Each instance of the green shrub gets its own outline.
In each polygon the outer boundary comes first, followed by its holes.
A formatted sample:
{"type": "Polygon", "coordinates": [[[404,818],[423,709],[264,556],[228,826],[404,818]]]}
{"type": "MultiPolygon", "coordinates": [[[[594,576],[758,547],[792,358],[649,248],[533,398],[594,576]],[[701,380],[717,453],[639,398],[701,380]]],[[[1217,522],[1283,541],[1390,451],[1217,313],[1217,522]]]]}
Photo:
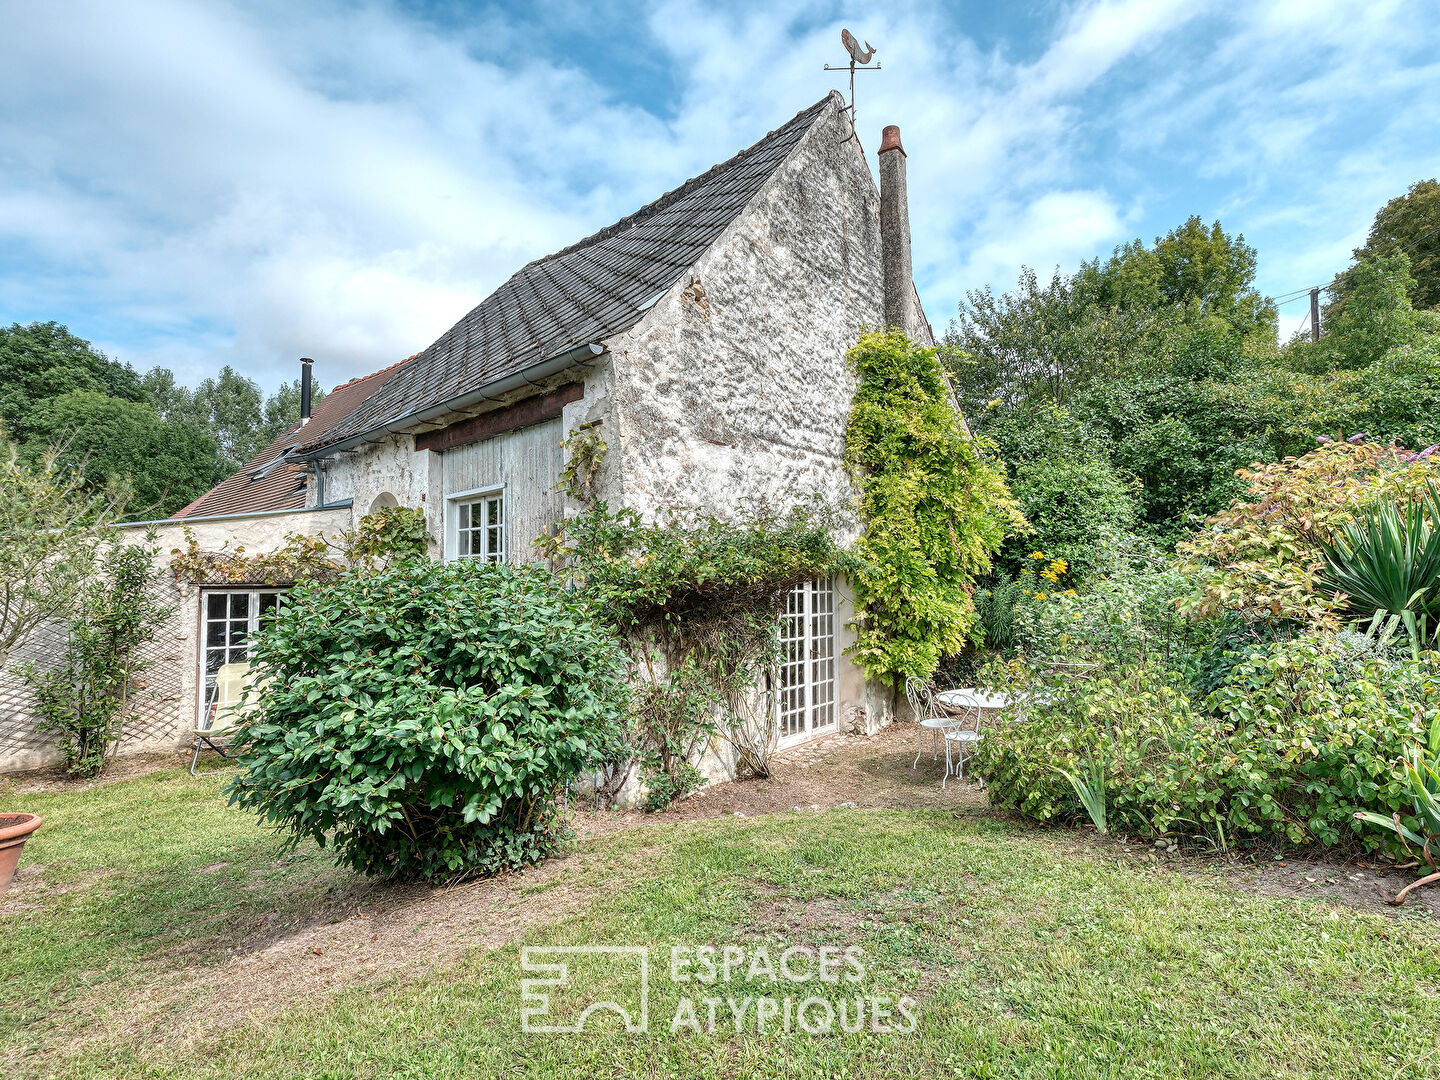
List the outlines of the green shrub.
{"type": "Polygon", "coordinates": [[[1108,569],[1112,557],[1107,543],[1113,535],[1132,531],[1136,520],[1136,507],[1130,486],[1103,460],[1068,456],[1048,457],[1018,466],[1013,492],[1034,533],[1006,543],[1005,562],[1014,569],[1022,566],[1028,553],[1038,549],[1051,558],[1064,559],[1074,583],[1081,583],[1108,569]]]}
{"type": "Polygon", "coordinates": [[[436,881],[489,873],[534,861],[549,850],[557,836],[556,798],[564,784],[613,755],[623,727],[627,697],[621,652],[590,606],[544,570],[466,562],[411,564],[378,573],[348,573],[331,582],[300,585],[251,647],[260,687],[258,706],[241,726],[240,773],[230,786],[231,800],[291,835],[334,847],[338,860],[364,873],[436,881]]]}
{"type": "Polygon", "coordinates": [[[1222,847],[1241,840],[1266,838],[1296,845],[1380,844],[1382,837],[1353,820],[1355,810],[1413,814],[1401,762],[1405,750],[1426,731],[1440,704],[1440,657],[1428,653],[1422,662],[1399,661],[1344,647],[1335,636],[1303,636],[1257,649],[1232,669],[1228,681],[1200,707],[1187,696],[1183,678],[1151,662],[1117,669],[1103,677],[1076,679],[1073,668],[1048,675],[1017,664],[1010,669],[1012,688],[1036,691],[1050,699],[986,738],[976,756],[976,770],[989,781],[991,802],[1042,820],[1077,818],[1082,809],[1071,786],[1054,768],[1078,773],[1103,756],[1108,814],[1112,828],[1149,836],[1170,833],[1199,838],[1222,847]]]}
{"type": "Polygon", "coordinates": [[[1015,637],[1018,648],[1030,657],[1061,661],[1075,653],[1091,659],[1122,666],[1154,660],[1173,670],[1187,667],[1192,653],[1217,631],[1214,620],[1188,621],[1176,611],[1176,599],[1187,594],[1191,586],[1156,547],[1134,534],[1107,532],[1099,540],[1109,559],[1108,574],[1082,591],[1055,587],[1042,571],[1034,577],[1030,599],[1016,608],[1015,637]]]}

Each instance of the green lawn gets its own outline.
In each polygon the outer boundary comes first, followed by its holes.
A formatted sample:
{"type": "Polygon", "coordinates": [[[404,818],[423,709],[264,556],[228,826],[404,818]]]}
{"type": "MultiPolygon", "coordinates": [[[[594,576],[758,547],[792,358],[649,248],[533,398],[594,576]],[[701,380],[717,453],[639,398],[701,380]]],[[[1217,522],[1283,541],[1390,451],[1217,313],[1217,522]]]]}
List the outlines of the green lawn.
{"type": "MultiPolygon", "coordinates": [[[[1198,869],[1182,874],[1119,859],[1107,844],[1024,827],[976,813],[830,810],[646,827],[582,840],[564,864],[516,902],[541,904],[556,889],[571,897],[516,941],[472,949],[426,972],[286,997],[276,1014],[258,1023],[234,1022],[196,1043],[182,1037],[193,1010],[208,1015],[203,978],[261,932],[335,911],[358,884],[311,848],[281,859],[278,841],[223,805],[216,782],[171,771],[68,794],[0,798],[47,816],[21,864],[44,864],[39,882],[0,904],[0,1072],[7,1076],[362,1077],[539,1076],[1432,1077],[1440,1074],[1440,935],[1432,921],[1354,913],[1307,901],[1264,899],[1228,889],[1220,873],[1198,869]],[[649,945],[653,951],[648,1034],[627,1034],[607,1018],[582,1035],[527,1035],[520,1032],[520,945],[649,945]],[[915,1034],[756,1032],[753,1011],[738,1036],[722,1005],[714,1033],[669,1032],[683,993],[693,999],[705,1024],[704,996],[853,999],[856,995],[917,998],[915,1034]],[[866,974],[859,984],[789,986],[759,977],[709,989],[669,981],[669,947],[709,944],[778,953],[789,945],[859,946],[866,974]]],[[[630,1001],[634,985],[601,964],[578,964],[597,994],[630,1001]]],[[[556,992],[555,1011],[573,1017],[584,1001],[556,992]]]]}

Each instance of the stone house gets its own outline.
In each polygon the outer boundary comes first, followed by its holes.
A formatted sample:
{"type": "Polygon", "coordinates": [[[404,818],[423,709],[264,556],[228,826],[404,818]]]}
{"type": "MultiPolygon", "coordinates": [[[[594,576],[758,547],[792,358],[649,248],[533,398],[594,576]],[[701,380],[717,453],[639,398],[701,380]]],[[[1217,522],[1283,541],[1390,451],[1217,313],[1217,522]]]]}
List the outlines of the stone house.
{"type": "MultiPolygon", "coordinates": [[[[891,324],[928,345],[934,341],[912,281],[904,151],[896,127],[885,128],[877,188],[841,95],[832,93],[740,153],[591,236],[522,268],[424,351],[390,368],[336,388],[309,416],[240,471],[160,526],[162,551],[181,546],[184,527],[207,549],[243,544],[251,553],[274,548],[290,533],[338,532],[379,506],[423,507],[436,557],[529,561],[534,539],[552,522],[582,510],[557,487],[569,432],[598,424],[609,447],[596,481],[600,499],[650,515],[670,506],[701,506],[722,516],[748,498],[784,505],[814,495],[849,508],[854,494],[841,458],[854,383],[843,356],[863,330],[891,324]]],[[[813,581],[793,590],[782,617],[779,728],[782,746],[854,726],[872,728],[887,719],[891,696],[870,687],[846,657],[852,601],[845,581],[813,581]]],[[[172,621],[159,642],[143,700],[146,720],[125,738],[125,749],[185,745],[218,665],[243,657],[243,639],[274,600],[275,589],[174,584],[172,621]]],[[[14,689],[0,684],[0,769],[32,766],[44,757],[43,745],[25,742],[14,689]]]]}

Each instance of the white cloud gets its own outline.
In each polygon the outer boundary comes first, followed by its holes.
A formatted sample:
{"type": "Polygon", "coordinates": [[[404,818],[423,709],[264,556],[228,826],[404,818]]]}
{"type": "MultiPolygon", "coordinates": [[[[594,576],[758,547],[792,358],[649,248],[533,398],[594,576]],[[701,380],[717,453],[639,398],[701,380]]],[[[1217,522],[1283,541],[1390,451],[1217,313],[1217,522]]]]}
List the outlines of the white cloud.
{"type": "Polygon", "coordinates": [[[842,24],[879,46],[883,70],[858,79],[860,138],[873,153],[883,123],[900,122],[909,159],[917,273],[932,321],[943,326],[966,287],[1012,284],[1021,263],[1070,266],[1131,236],[1164,231],[1187,213],[1218,214],[1262,246],[1262,268],[1279,264],[1301,276],[1332,272],[1382,200],[1437,167],[1437,32],[1403,3],[1235,4],[1103,0],[1065,5],[1042,41],[982,48],[945,6],[910,0],[843,16],[819,0],[717,7],[694,0],[662,0],[641,10],[570,3],[513,16],[487,9],[462,28],[441,26],[383,3],[133,0],[129,4],[0,2],[0,317],[65,318],[138,367],[165,362],[190,382],[231,361],[270,384],[292,376],[295,356],[317,355],[326,382],[354,376],[422,348],[524,261],[568,243],[731,154],[844,80],[820,65],[839,61],[842,24]],[[627,101],[617,89],[616,67],[650,73],[663,88],[627,101]],[[574,46],[587,18],[606,43],[574,46]],[[1376,115],[1368,131],[1347,131],[1366,107],[1376,115]]]}

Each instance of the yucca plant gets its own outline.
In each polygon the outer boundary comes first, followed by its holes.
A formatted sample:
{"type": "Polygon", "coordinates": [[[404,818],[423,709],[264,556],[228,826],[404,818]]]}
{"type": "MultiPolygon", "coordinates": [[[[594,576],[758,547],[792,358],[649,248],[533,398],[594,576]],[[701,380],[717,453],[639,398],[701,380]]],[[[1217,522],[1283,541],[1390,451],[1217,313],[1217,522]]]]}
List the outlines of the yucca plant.
{"type": "Polygon", "coordinates": [[[1098,832],[1103,835],[1107,833],[1106,762],[1104,752],[1101,748],[1087,763],[1082,776],[1052,765],[1053,770],[1066,778],[1071,785],[1098,832]]]}
{"type": "Polygon", "coordinates": [[[1436,862],[1440,854],[1440,714],[1432,720],[1427,745],[1418,744],[1406,750],[1403,765],[1406,782],[1419,828],[1418,832],[1405,826],[1397,813],[1388,818],[1370,811],[1356,811],[1355,818],[1395,832],[1406,849],[1418,862],[1428,866],[1431,872],[1400,891],[1390,903],[1401,904],[1409,892],[1424,885],[1440,882],[1440,865],[1436,862]]]}
{"type": "Polygon", "coordinates": [[[1382,502],[1342,525],[1322,550],[1325,561],[1321,581],[1328,592],[1344,596],[1348,612],[1360,619],[1370,618],[1374,627],[1388,614],[1399,618],[1407,630],[1414,656],[1434,634],[1440,612],[1440,490],[1428,482],[1425,498],[1399,505],[1392,501],[1382,502]]]}

